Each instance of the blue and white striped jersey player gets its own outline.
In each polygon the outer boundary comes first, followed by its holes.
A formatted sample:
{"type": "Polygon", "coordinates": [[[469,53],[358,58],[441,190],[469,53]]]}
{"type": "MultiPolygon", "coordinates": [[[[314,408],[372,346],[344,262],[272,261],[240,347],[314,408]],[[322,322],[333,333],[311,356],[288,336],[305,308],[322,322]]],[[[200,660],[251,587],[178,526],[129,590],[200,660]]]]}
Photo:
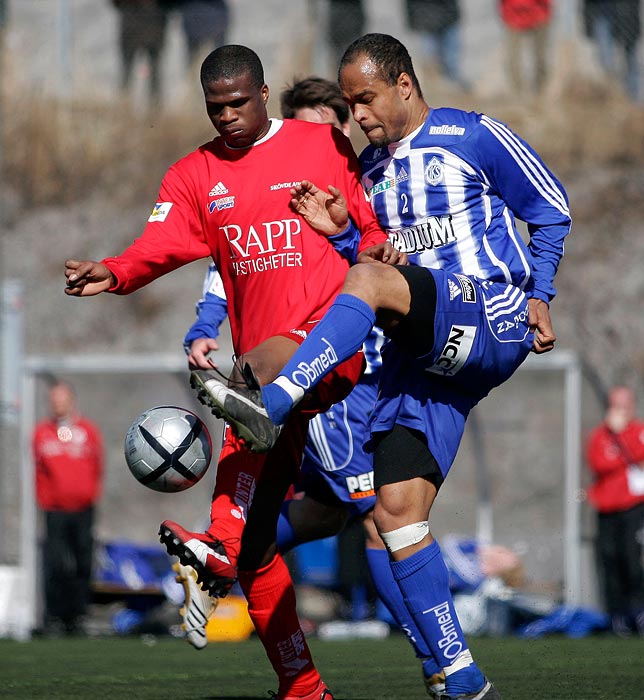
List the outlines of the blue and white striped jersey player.
{"type": "MultiPolygon", "coordinates": [[[[351,518],[363,522],[368,566],[378,594],[396,621],[406,633],[418,658],[422,661],[424,683],[430,697],[438,697],[444,688],[442,672],[416,629],[392,574],[384,544],[373,523],[373,510],[376,499],[373,484],[373,455],[363,449],[371,411],[375,403],[381,364],[380,350],[384,342],[383,332],[375,327],[363,344],[366,367],[361,379],[348,396],[325,413],[317,414],[311,421],[297,488],[301,497],[285,501],[278,521],[277,546],[283,554],[299,544],[337,534],[351,518]]],[[[219,327],[227,315],[227,302],[221,278],[215,265],[211,262],[204,281],[203,295],[197,304],[197,319],[185,335],[184,344],[190,366],[205,369],[216,366],[211,352],[218,350],[219,327]]],[[[188,603],[184,610],[185,626],[189,628],[192,620],[207,621],[210,602],[206,601],[205,613],[199,614],[188,603]]],[[[200,649],[207,640],[200,628],[187,638],[200,649]]],[[[200,597],[196,596],[192,606],[199,605],[200,597]]]]}
{"type": "MultiPolygon", "coordinates": [[[[501,696],[475,663],[457,619],[449,589],[447,570],[428,521],[433,502],[455,458],[469,411],[496,386],[508,379],[531,351],[541,353],[551,350],[556,340],[548,308],[555,293],[553,282],[571,222],[565,191],[534,150],[503,124],[484,115],[449,108],[431,109],[424,99],[407,50],[396,38],[381,34],[368,34],[351,43],[340,62],[339,81],[343,96],[370,143],[361,156],[364,186],[379,220],[397,246],[409,253],[416,265],[387,267],[376,262],[355,265],[349,270],[341,295],[273,382],[259,389],[211,387],[219,412],[233,425],[275,439],[291,409],[324,374],[358,349],[376,322],[390,339],[384,349],[378,400],[370,419],[369,449],[374,450],[375,524],[388,549],[392,572],[418,630],[446,674],[446,699],[497,700],[501,696]],[[530,240],[526,245],[515,226],[515,217],[527,223],[530,240]]],[[[338,232],[348,219],[341,192],[330,186],[328,194],[307,181],[294,188],[293,206],[321,231],[338,232]]]]}

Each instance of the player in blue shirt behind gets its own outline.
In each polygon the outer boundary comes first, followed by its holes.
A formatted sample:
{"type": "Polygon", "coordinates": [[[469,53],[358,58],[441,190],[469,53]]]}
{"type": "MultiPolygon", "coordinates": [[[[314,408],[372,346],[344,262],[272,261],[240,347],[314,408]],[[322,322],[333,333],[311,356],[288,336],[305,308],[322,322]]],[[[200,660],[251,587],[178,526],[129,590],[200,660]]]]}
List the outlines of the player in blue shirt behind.
{"type": "MultiPolygon", "coordinates": [[[[382,34],[367,34],[348,46],[340,64],[339,81],[343,96],[370,143],[361,156],[363,183],[379,221],[399,250],[407,252],[414,265],[387,267],[375,261],[351,267],[341,294],[274,381],[259,390],[246,387],[232,389],[212,380],[208,388],[211,408],[236,428],[242,426],[270,446],[293,406],[331,369],[358,350],[376,322],[391,340],[384,348],[378,400],[370,419],[370,449],[374,450],[375,524],[388,549],[392,572],[418,630],[446,675],[445,700],[499,700],[500,694],[476,665],[457,618],[449,588],[448,573],[437,541],[432,537],[428,520],[432,505],[456,455],[469,411],[494,388],[509,378],[531,350],[539,354],[551,350],[556,342],[548,307],[555,294],[553,281],[571,222],[565,191],[532,148],[503,124],[487,116],[454,109],[431,109],[424,99],[407,50],[396,38],[382,34]],[[527,222],[530,240],[526,245],[516,228],[515,218],[527,222]]],[[[330,234],[343,230],[348,220],[341,192],[330,186],[328,194],[305,181],[292,190],[294,208],[320,230],[330,234]]]]}

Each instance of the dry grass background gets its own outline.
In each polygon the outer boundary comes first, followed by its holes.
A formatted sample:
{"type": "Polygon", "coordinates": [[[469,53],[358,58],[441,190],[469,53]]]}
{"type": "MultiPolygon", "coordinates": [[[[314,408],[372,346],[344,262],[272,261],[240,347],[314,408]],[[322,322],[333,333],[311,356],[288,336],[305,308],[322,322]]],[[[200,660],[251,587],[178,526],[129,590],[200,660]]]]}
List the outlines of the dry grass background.
{"type": "Polygon", "coordinates": [[[157,187],[165,170],[171,162],[198,145],[200,132],[202,141],[209,140],[210,132],[204,119],[197,120],[199,115],[166,114],[162,112],[149,118],[133,110],[125,100],[107,104],[86,102],[79,104],[59,101],[52,98],[41,101],[25,97],[12,107],[21,114],[20,120],[8,120],[5,129],[5,165],[7,179],[13,188],[18,207],[23,209],[37,205],[65,205],[86,199],[97,192],[108,193],[112,203],[131,204],[157,187]]]}
{"type": "MultiPolygon", "coordinates": [[[[212,131],[198,102],[185,110],[141,112],[124,99],[108,102],[75,102],[10,95],[5,102],[11,106],[4,121],[3,141],[5,177],[18,210],[44,205],[65,205],[86,199],[97,192],[107,192],[112,203],[132,204],[155,189],[169,164],[212,136],[212,131]]],[[[574,180],[576,175],[585,172],[590,175],[601,169],[619,168],[628,181],[628,173],[644,164],[644,108],[630,102],[617,90],[606,84],[585,80],[571,84],[560,94],[525,100],[499,97],[470,96],[434,91],[429,101],[437,106],[448,101],[450,105],[485,112],[503,120],[535,147],[550,167],[563,179],[574,180]]],[[[580,196],[578,216],[588,208],[601,207],[601,201],[594,197],[591,184],[580,196]]],[[[353,134],[356,147],[364,145],[361,134],[353,134]]]]}

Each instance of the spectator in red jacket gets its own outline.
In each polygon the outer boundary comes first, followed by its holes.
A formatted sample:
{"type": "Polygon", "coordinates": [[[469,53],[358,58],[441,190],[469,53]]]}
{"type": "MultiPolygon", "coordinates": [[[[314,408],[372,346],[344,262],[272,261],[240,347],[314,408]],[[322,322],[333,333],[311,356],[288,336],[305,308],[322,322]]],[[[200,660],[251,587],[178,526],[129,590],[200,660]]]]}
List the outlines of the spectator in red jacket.
{"type": "Polygon", "coordinates": [[[611,616],[613,631],[618,634],[628,634],[635,630],[644,636],[644,569],[642,563],[642,544],[641,535],[644,531],[644,422],[636,418],[636,398],[632,389],[625,386],[615,386],[609,391],[608,406],[604,421],[591,432],[587,447],[587,461],[595,479],[588,493],[589,501],[598,512],[597,551],[599,570],[606,610],[611,616]]]}
{"type": "Polygon", "coordinates": [[[33,437],[37,502],[45,517],[45,535],[43,559],[43,576],[45,592],[45,632],[70,634],[80,631],[89,599],[93,541],[93,527],[94,507],[101,495],[104,461],[102,436],[96,425],[79,414],[72,385],[58,381],[49,388],[49,401],[50,415],[36,425],[33,437]]]}
{"type": "Polygon", "coordinates": [[[538,93],[543,89],[547,76],[547,50],[549,27],[552,14],[551,0],[500,0],[499,5],[500,16],[507,30],[507,52],[508,70],[512,87],[517,92],[524,92],[527,85],[524,74],[522,44],[528,44],[531,56],[532,87],[530,90],[538,93]]]}

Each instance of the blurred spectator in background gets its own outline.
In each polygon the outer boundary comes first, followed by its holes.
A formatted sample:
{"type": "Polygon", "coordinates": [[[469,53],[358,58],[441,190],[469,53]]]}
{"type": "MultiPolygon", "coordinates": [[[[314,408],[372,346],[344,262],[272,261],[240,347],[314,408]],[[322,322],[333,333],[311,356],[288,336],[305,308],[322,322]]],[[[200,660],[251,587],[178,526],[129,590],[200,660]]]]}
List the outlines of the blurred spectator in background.
{"type": "Polygon", "coordinates": [[[294,81],[293,85],[285,88],[280,94],[280,106],[281,114],[284,119],[296,119],[318,123],[330,124],[336,127],[346,136],[350,137],[350,113],[349,108],[343,99],[337,81],[332,81],[315,76],[305,78],[294,81]]]}
{"type": "Polygon", "coordinates": [[[188,62],[188,70],[192,71],[214,49],[226,43],[230,24],[230,10],[228,0],[164,0],[165,4],[174,8],[179,12],[186,43],[188,62]]]}
{"type": "Polygon", "coordinates": [[[599,572],[606,610],[611,617],[613,631],[619,635],[629,634],[635,629],[644,636],[644,572],[642,563],[644,526],[644,422],[636,419],[636,401],[634,391],[627,386],[615,386],[609,392],[608,405],[604,421],[591,432],[587,447],[587,462],[595,479],[588,493],[589,501],[598,512],[597,549],[599,572]]]}
{"type": "Polygon", "coordinates": [[[586,33],[596,44],[600,63],[605,72],[610,76],[618,75],[629,96],[637,102],[640,98],[640,70],[637,52],[637,46],[641,31],[640,0],[584,0],[584,21],[586,33]],[[616,46],[623,52],[623,66],[618,67],[616,59],[616,46]]]}
{"type": "Polygon", "coordinates": [[[406,0],[405,5],[407,22],[410,30],[420,32],[422,39],[422,48],[426,61],[436,63],[440,71],[441,75],[465,90],[470,88],[461,75],[461,51],[460,10],[457,0],[406,0]]]}
{"type": "Polygon", "coordinates": [[[330,58],[334,79],[341,58],[348,45],[355,39],[364,33],[366,18],[363,0],[329,0],[329,13],[327,33],[331,54],[330,58]]]}
{"type": "Polygon", "coordinates": [[[45,634],[71,634],[82,631],[82,624],[89,600],[92,562],[94,507],[101,495],[104,465],[103,441],[98,427],[78,412],[73,387],[66,382],[56,381],[49,389],[49,417],[37,423],[33,437],[37,504],[45,514],[45,536],[43,556],[43,576],[45,592],[45,634]]]}
{"type": "Polygon", "coordinates": [[[499,5],[500,15],[507,31],[507,65],[512,89],[520,93],[526,91],[527,82],[525,76],[523,46],[528,44],[530,55],[529,70],[531,74],[531,85],[528,91],[539,93],[544,87],[547,77],[547,49],[549,29],[552,13],[551,0],[500,0],[499,5]]]}
{"type": "Polygon", "coordinates": [[[144,55],[149,73],[149,94],[152,106],[159,103],[161,90],[160,61],[165,39],[167,12],[158,0],[111,0],[119,15],[119,44],[121,60],[121,88],[125,91],[130,89],[136,59],[138,55],[144,55]]]}
{"type": "Polygon", "coordinates": [[[443,537],[442,549],[449,575],[450,590],[454,593],[474,593],[488,578],[498,578],[506,585],[512,587],[519,587],[524,584],[525,576],[523,564],[517,554],[510,549],[501,545],[481,543],[475,538],[449,534],[443,537]]]}

